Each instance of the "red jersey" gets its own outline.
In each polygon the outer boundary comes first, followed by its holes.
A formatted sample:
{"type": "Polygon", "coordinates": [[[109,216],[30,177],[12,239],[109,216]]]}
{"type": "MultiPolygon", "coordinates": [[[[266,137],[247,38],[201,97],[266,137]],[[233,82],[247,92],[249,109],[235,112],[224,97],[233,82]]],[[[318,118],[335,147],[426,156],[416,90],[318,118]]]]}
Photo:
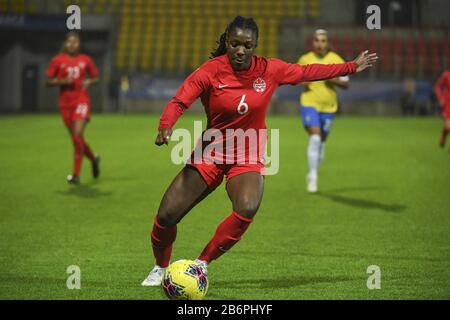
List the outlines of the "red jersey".
{"type": "Polygon", "coordinates": [[[438,100],[443,106],[445,108],[450,108],[450,71],[445,71],[441,76],[436,83],[434,88],[436,96],[438,100]]]}
{"type": "MultiPolygon", "coordinates": [[[[228,129],[256,130],[258,137],[263,139],[258,148],[258,158],[262,159],[266,140],[265,133],[266,126],[265,121],[266,112],[272,95],[279,86],[289,84],[294,85],[302,82],[320,80],[351,74],[357,70],[354,62],[324,65],[320,64],[301,65],[287,63],[278,59],[266,59],[262,57],[253,56],[250,69],[242,71],[235,71],[232,67],[226,54],[206,62],[187,78],[167,105],[160,119],[159,128],[172,127],[185,110],[200,96],[207,116],[207,129],[214,129],[223,133],[228,129]]],[[[244,148],[234,147],[234,153],[246,152],[248,157],[248,147],[244,148]]],[[[210,142],[203,142],[203,150],[210,142]]]]}
{"type": "Polygon", "coordinates": [[[61,86],[60,90],[59,101],[61,107],[70,107],[81,98],[88,98],[88,92],[83,87],[83,82],[88,74],[92,79],[98,76],[97,68],[92,60],[89,56],[82,54],[78,54],[73,57],[65,53],[62,53],[55,56],[52,60],[46,72],[47,78],[54,78],[63,79],[69,77],[73,78],[74,82],[70,85],[65,86],[61,86]]]}

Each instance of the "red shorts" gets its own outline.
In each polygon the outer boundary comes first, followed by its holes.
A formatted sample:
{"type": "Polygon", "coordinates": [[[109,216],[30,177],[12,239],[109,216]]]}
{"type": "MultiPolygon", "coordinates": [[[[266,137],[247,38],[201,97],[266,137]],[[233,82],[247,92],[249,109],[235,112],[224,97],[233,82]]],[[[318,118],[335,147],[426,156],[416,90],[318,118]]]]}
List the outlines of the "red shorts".
{"type": "Polygon", "coordinates": [[[191,163],[186,165],[196,169],[201,175],[211,191],[215,190],[222,182],[225,175],[227,183],[234,177],[240,174],[248,172],[257,172],[264,176],[264,171],[265,167],[264,164],[259,162],[255,164],[211,164],[202,162],[201,164],[191,163]]]}
{"type": "Polygon", "coordinates": [[[64,123],[66,127],[70,128],[75,121],[84,120],[88,121],[90,118],[91,109],[90,102],[88,98],[80,98],[74,103],[68,105],[62,104],[60,106],[60,110],[64,123]]]}

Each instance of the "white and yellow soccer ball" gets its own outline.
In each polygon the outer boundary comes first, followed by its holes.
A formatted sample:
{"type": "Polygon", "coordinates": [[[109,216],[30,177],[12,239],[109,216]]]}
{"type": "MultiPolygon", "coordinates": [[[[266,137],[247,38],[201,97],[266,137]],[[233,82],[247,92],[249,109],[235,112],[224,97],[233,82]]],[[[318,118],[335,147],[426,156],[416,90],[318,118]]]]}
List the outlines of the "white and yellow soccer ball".
{"type": "Polygon", "coordinates": [[[165,272],[163,282],[163,289],[168,298],[174,300],[202,300],[206,295],[208,288],[208,279],[201,266],[192,260],[178,260],[169,265],[165,272]]]}

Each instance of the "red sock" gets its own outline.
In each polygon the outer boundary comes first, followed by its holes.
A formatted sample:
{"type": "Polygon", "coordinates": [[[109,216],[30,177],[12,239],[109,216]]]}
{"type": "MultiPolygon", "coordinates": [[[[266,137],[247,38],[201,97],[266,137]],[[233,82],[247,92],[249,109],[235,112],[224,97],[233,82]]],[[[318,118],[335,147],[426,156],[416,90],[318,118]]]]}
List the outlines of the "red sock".
{"type": "Polygon", "coordinates": [[[84,155],[92,161],[92,162],[95,161],[95,156],[90,147],[87,143],[83,137],[84,151],[84,155]]]}
{"type": "Polygon", "coordinates": [[[79,177],[83,158],[84,152],[84,144],[83,139],[82,137],[77,135],[78,136],[73,136],[72,139],[74,146],[74,166],[73,175],[79,177]]]}
{"type": "Polygon", "coordinates": [[[241,238],[253,220],[241,216],[237,212],[233,211],[230,215],[225,218],[218,226],[214,235],[210,241],[204,249],[198,259],[210,262],[218,258],[224,253],[233,247],[241,238]]]}
{"type": "Polygon", "coordinates": [[[157,218],[155,216],[153,227],[151,234],[151,239],[153,251],[157,265],[164,268],[168,266],[171,257],[172,249],[172,245],[176,238],[177,230],[176,226],[163,227],[157,222],[157,218]]]}

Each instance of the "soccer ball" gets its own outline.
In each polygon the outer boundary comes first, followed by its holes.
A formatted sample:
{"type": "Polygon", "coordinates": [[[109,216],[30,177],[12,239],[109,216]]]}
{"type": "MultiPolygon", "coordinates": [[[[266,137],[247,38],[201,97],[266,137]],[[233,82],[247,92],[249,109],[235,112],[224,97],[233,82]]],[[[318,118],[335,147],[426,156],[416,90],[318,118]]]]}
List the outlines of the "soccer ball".
{"type": "Polygon", "coordinates": [[[165,272],[163,283],[163,289],[168,298],[174,300],[202,300],[206,294],[208,289],[208,279],[202,268],[193,260],[178,260],[169,265],[165,272]]]}

